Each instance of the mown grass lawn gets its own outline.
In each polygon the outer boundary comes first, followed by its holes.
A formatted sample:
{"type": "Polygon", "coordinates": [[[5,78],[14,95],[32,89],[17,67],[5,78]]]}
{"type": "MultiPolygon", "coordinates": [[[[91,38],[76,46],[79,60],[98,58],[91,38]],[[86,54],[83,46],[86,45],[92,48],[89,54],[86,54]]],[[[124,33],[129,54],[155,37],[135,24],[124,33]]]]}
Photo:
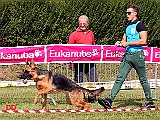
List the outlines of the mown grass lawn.
{"type": "MultiPolygon", "coordinates": [[[[159,120],[160,118],[160,111],[152,111],[146,110],[148,111],[140,111],[120,112],[102,112],[94,113],[96,112],[74,113],[23,113],[1,113],[0,116],[0,120],[52,120],[103,120],[159,120]]],[[[0,88],[0,110],[4,110],[6,106],[6,104],[16,104],[16,108],[19,110],[39,110],[41,109],[41,105],[40,100],[37,105],[33,104],[34,95],[36,91],[36,89],[33,85],[28,87],[16,87],[0,88]]],[[[121,90],[113,103],[113,108],[138,108],[142,106],[145,102],[145,98],[142,90],[121,90]]],[[[52,100],[48,99],[47,105],[47,109],[52,110],[63,109],[67,110],[68,109],[73,109],[71,110],[79,109],[71,105],[68,105],[65,101],[65,96],[62,94],[53,94],[51,95],[55,100],[58,106],[54,106],[52,100]]],[[[91,108],[92,109],[102,109],[104,108],[97,103],[92,103],[91,108]]],[[[109,94],[109,90],[106,90],[101,97],[104,97],[109,94]]],[[[154,101],[156,106],[156,107],[160,107],[160,101],[154,101]]],[[[159,97],[160,98],[159,94],[158,94],[160,90],[157,90],[157,97],[159,97]]]]}

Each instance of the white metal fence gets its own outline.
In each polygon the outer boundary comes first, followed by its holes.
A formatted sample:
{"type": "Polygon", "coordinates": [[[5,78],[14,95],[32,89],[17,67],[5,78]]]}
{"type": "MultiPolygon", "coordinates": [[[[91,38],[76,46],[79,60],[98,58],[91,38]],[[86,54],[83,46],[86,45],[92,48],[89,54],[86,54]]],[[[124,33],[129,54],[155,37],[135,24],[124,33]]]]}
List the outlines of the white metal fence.
{"type": "MultiPolygon", "coordinates": [[[[86,77],[84,74],[84,82],[82,83],[77,83],[83,87],[90,89],[93,89],[98,88],[103,86],[106,89],[111,89],[113,86],[115,80],[119,71],[119,69],[120,63],[97,63],[96,65],[96,69],[98,76],[98,81],[96,82],[88,82],[86,77]]],[[[153,95],[155,99],[158,99],[159,95],[159,93],[157,93],[157,89],[159,89],[160,87],[160,64],[158,63],[146,63],[146,73],[148,80],[150,84],[151,89],[153,89],[153,95]]],[[[74,70],[72,70],[69,68],[69,64],[63,63],[47,63],[43,64],[38,64],[38,67],[44,67],[41,69],[48,69],[48,70],[62,74],[69,78],[69,79],[74,80],[74,70]]],[[[121,89],[140,89],[142,88],[137,74],[135,70],[133,69],[132,68],[122,86],[121,89]]],[[[16,82],[16,81],[9,82],[3,81],[0,81],[0,87],[7,86],[28,86],[24,84],[22,83],[24,82],[20,81],[16,82]],[[6,85],[2,85],[2,82],[4,84],[6,85]]],[[[33,83],[29,82],[29,86],[30,85],[33,83]]],[[[13,72],[15,72],[14,70],[13,72]]]]}
{"type": "MultiPolygon", "coordinates": [[[[84,78],[84,82],[78,84],[89,89],[93,89],[98,88],[102,86],[106,88],[104,89],[111,89],[118,74],[119,70],[120,63],[97,63],[96,65],[96,69],[98,76],[98,82],[88,82],[86,76],[84,78]]],[[[158,96],[157,89],[160,88],[160,64],[158,63],[146,63],[146,73],[151,89],[153,89],[153,93],[154,99],[158,99],[157,96],[158,96]]],[[[74,80],[74,70],[72,70],[69,68],[69,64],[61,63],[48,63],[47,66],[48,70],[50,70],[56,72],[57,72],[66,76],[72,80],[74,80]]],[[[131,69],[126,79],[122,85],[121,89],[141,89],[142,87],[139,81],[138,75],[134,69],[131,69]]]]}

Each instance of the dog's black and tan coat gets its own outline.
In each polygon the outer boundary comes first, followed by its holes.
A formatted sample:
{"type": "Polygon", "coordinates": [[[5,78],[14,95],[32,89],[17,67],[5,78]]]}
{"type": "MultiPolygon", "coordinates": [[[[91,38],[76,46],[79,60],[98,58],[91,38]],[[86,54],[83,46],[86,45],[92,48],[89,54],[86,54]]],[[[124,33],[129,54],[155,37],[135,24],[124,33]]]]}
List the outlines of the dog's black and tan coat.
{"type": "Polygon", "coordinates": [[[71,80],[64,76],[60,74],[51,72],[51,71],[46,70],[42,70],[36,67],[36,66],[33,60],[29,63],[27,59],[26,64],[24,70],[24,72],[19,76],[20,78],[25,80],[29,79],[33,79],[36,84],[36,86],[38,90],[35,95],[34,102],[36,104],[38,100],[38,98],[41,94],[43,96],[42,101],[42,108],[43,110],[46,109],[47,94],[54,93],[62,92],[66,94],[66,102],[71,105],[73,105],[82,109],[89,109],[91,104],[86,102],[84,97],[84,93],[90,96],[91,97],[99,96],[104,90],[104,88],[102,87],[96,90],[92,90],[86,89],[78,85],[71,80]]]}

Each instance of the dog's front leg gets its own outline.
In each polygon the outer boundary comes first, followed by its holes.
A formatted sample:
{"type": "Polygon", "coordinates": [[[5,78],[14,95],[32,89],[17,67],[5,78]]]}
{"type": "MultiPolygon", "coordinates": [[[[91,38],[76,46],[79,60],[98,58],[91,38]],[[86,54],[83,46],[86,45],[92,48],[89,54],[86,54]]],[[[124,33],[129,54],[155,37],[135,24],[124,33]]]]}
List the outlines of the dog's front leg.
{"type": "Polygon", "coordinates": [[[38,102],[38,98],[41,94],[38,92],[40,91],[36,92],[34,100],[34,104],[36,104],[38,102]]]}
{"type": "Polygon", "coordinates": [[[47,88],[49,89],[42,89],[37,91],[39,92],[36,92],[34,100],[34,103],[35,105],[38,101],[38,97],[43,94],[48,94],[51,90],[52,92],[52,87],[51,89],[47,88]]]}

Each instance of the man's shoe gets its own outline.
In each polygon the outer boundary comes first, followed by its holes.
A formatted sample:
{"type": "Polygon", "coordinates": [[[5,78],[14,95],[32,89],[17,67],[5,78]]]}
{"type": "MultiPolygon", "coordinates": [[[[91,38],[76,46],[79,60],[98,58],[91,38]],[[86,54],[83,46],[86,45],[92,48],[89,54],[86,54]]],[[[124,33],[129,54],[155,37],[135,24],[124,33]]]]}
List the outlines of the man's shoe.
{"type": "Polygon", "coordinates": [[[142,107],[143,109],[148,108],[155,108],[153,101],[146,101],[145,105],[142,107]]]}
{"type": "Polygon", "coordinates": [[[88,96],[88,102],[91,103],[96,103],[97,102],[96,97],[92,98],[88,96]]]}
{"type": "Polygon", "coordinates": [[[111,109],[112,104],[112,100],[108,98],[102,99],[103,98],[98,98],[98,103],[104,107],[106,109],[111,109]]]}

